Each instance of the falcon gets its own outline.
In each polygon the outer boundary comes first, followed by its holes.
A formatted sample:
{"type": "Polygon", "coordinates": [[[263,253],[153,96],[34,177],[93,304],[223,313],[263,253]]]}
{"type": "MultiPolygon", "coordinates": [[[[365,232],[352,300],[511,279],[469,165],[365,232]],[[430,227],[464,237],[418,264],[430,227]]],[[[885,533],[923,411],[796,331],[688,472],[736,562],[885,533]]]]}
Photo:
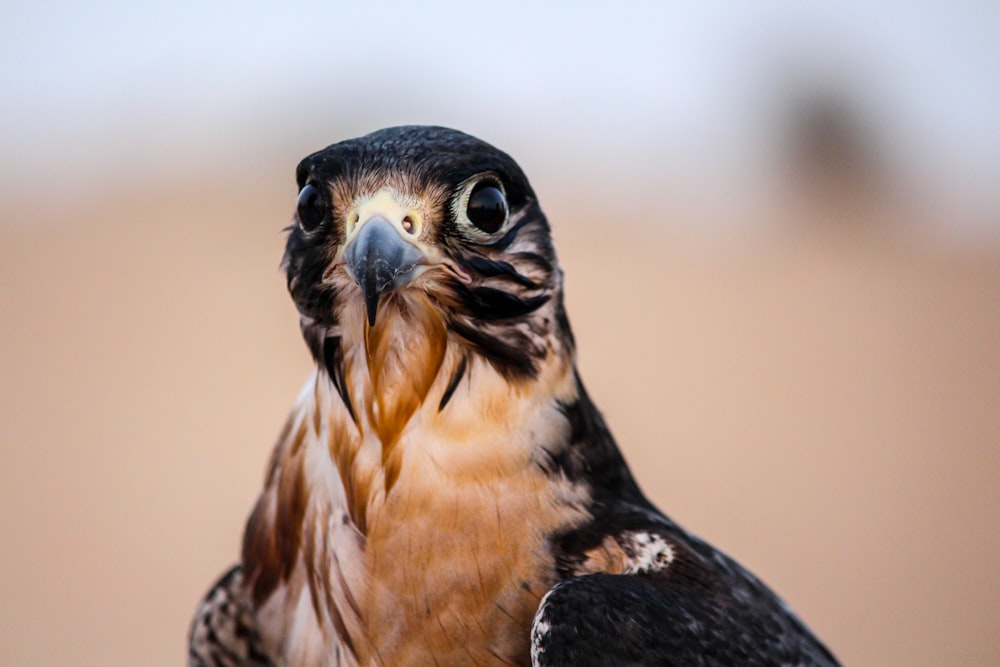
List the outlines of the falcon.
{"type": "Polygon", "coordinates": [[[197,612],[190,631],[188,664],[194,667],[259,667],[445,665],[750,665],[837,665],[835,658],[778,597],[746,569],[670,520],[644,497],[575,368],[575,344],[564,307],[563,281],[546,218],[526,177],[511,157],[477,138],[442,127],[405,126],[337,143],[307,157],[297,167],[298,200],[282,263],[305,341],[316,363],[276,443],[263,488],[245,528],[241,561],[213,586],[197,612]]]}

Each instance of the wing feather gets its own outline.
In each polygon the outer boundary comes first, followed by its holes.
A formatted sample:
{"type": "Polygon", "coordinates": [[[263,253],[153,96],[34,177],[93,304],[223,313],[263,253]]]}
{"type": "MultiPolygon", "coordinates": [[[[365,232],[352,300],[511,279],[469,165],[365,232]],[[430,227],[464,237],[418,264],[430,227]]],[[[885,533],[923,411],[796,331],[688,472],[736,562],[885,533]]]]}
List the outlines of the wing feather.
{"type": "Polygon", "coordinates": [[[247,599],[240,567],[235,565],[209,591],[194,617],[189,636],[188,667],[276,667],[265,650],[247,599]]]}

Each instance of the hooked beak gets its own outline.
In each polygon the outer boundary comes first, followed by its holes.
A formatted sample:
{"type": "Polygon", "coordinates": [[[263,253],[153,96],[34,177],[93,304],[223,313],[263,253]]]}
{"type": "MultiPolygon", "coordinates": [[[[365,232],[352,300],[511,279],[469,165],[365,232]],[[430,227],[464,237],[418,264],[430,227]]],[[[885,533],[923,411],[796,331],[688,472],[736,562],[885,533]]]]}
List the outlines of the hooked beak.
{"type": "Polygon", "coordinates": [[[364,298],[369,326],[374,326],[380,297],[383,293],[403,287],[410,283],[417,275],[417,268],[427,260],[422,252],[404,239],[392,224],[383,217],[377,216],[367,220],[345,249],[345,257],[349,273],[359,286],[364,298]]]}

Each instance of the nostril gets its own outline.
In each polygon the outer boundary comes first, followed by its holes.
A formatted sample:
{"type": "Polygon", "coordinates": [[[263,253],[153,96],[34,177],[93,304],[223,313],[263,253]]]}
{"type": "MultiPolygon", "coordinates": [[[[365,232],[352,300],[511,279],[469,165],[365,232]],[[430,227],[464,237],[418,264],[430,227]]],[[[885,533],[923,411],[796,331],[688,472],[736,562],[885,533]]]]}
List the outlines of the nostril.
{"type": "Polygon", "coordinates": [[[415,234],[415,222],[411,216],[408,215],[403,218],[402,223],[402,227],[407,233],[411,234],[415,234]]]}

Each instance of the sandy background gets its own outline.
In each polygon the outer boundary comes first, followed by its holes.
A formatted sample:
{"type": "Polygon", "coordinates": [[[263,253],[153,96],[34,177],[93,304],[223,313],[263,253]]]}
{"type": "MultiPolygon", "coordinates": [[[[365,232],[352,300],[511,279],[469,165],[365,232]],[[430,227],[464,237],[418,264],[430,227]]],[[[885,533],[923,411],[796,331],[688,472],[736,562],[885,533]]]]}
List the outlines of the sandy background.
{"type": "MultiPolygon", "coordinates": [[[[901,243],[877,234],[808,231],[736,246],[678,238],[576,211],[571,193],[555,194],[550,210],[567,276],[569,310],[578,338],[583,374],[647,492],[667,513],[741,559],[787,598],[848,665],[991,665],[1000,661],[995,628],[1000,558],[1000,250],[949,253],[901,243]]],[[[0,489],[0,662],[6,665],[181,664],[189,615],[210,581],[236,557],[243,522],[260,484],[268,450],[310,366],[277,265],[294,190],[288,178],[108,194],[100,201],[64,212],[78,219],[72,227],[38,223],[0,232],[3,325],[0,329],[0,489]]]]}
{"type": "Polygon", "coordinates": [[[988,3],[800,3],[594,4],[449,2],[139,3],[13,2],[0,5],[0,573],[0,666],[183,665],[189,619],[206,588],[238,555],[242,526],[259,489],[270,447],[311,366],[278,265],[295,198],[293,171],[299,158],[333,141],[392,124],[438,122],[470,131],[511,152],[527,171],[555,229],[583,376],[648,495],[676,520],[735,556],[785,596],[847,666],[1000,665],[1000,133],[1000,6],[988,3]]]}

